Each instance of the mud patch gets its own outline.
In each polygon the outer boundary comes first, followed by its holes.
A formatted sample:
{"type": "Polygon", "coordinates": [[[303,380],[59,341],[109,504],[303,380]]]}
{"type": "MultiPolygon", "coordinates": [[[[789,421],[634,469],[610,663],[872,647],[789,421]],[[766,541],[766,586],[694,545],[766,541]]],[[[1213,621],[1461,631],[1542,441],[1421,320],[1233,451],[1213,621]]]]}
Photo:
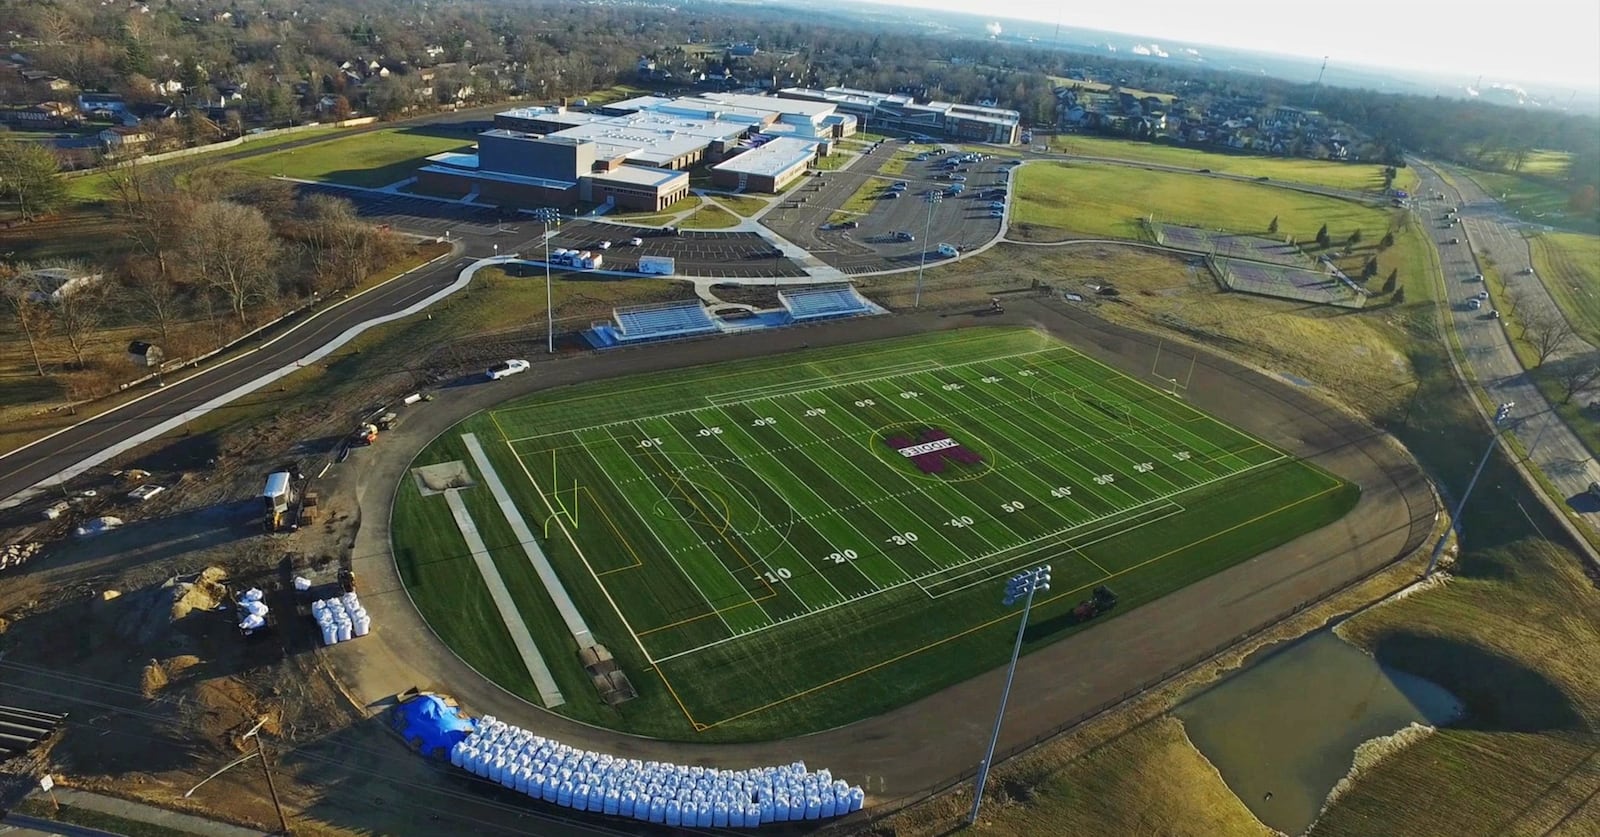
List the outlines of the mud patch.
{"type": "Polygon", "coordinates": [[[432,496],[448,490],[471,488],[475,483],[464,463],[459,460],[414,468],[412,474],[420,493],[424,496],[432,496]]]}

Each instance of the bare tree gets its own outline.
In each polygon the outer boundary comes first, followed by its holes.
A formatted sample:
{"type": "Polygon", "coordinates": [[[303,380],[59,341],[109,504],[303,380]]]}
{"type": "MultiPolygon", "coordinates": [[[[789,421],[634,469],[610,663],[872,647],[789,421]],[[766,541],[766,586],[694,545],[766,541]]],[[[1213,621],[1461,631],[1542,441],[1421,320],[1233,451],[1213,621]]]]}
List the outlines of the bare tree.
{"type": "Polygon", "coordinates": [[[130,260],[125,267],[125,294],[134,307],[156,328],[164,349],[171,350],[171,327],[180,320],[185,310],[187,297],[173,274],[160,271],[156,262],[144,260],[130,260]]]}
{"type": "Polygon", "coordinates": [[[85,353],[98,335],[109,309],[108,289],[100,273],[91,273],[85,265],[73,263],[61,266],[74,281],[58,289],[54,295],[52,305],[57,332],[73,356],[77,369],[85,366],[85,353]]]}
{"type": "Polygon", "coordinates": [[[1558,313],[1535,310],[1531,310],[1522,316],[1524,338],[1534,350],[1537,356],[1536,366],[1542,366],[1550,358],[1562,350],[1574,338],[1574,332],[1565,318],[1558,313]]]}
{"type": "Polygon", "coordinates": [[[229,201],[218,200],[199,206],[186,224],[182,239],[182,251],[188,265],[198,279],[224,297],[240,328],[248,325],[247,309],[264,300],[277,286],[271,269],[280,254],[280,248],[269,224],[260,210],[229,201]]]}
{"type": "Polygon", "coordinates": [[[125,222],[125,234],[134,244],[137,252],[154,260],[160,273],[165,276],[170,270],[170,256],[189,209],[189,201],[177,186],[177,177],[182,172],[171,166],[159,171],[149,164],[133,163],[104,166],[104,172],[115,196],[116,209],[125,222]]]}
{"type": "Polygon", "coordinates": [[[43,366],[38,343],[47,332],[50,322],[49,296],[36,279],[31,277],[26,267],[0,264],[0,296],[4,301],[13,321],[25,338],[37,375],[43,378],[47,374],[43,366]]]}
{"type": "Polygon", "coordinates": [[[1590,389],[1600,382],[1600,353],[1590,351],[1576,356],[1558,360],[1551,364],[1550,376],[1559,386],[1563,395],[1561,403],[1568,404],[1578,395],[1590,389]]]}

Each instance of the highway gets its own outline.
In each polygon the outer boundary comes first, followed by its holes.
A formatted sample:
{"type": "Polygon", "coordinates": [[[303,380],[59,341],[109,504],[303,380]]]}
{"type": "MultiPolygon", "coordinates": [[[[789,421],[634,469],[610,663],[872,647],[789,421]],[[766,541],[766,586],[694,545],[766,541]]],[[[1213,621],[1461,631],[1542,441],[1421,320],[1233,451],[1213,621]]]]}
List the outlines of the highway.
{"type": "Polygon", "coordinates": [[[1491,299],[1482,309],[1470,310],[1465,301],[1483,287],[1468,278],[1481,271],[1475,252],[1481,235],[1485,247],[1493,249],[1495,264],[1508,283],[1523,282],[1529,286],[1524,296],[1531,301],[1541,295],[1553,307],[1533,277],[1514,275],[1527,264],[1527,246],[1508,246],[1509,241],[1520,241],[1509,221],[1482,193],[1463,195],[1425,164],[1411,162],[1421,179],[1416,209],[1424,217],[1423,229],[1432,237],[1438,249],[1448,295],[1447,306],[1450,323],[1459,336],[1465,362],[1474,377],[1496,403],[1515,402],[1511,431],[1530,454],[1529,458],[1560,492],[1557,500],[1580,514],[1590,528],[1600,528],[1600,503],[1586,494],[1589,483],[1600,478],[1600,470],[1586,446],[1552,409],[1514,353],[1502,320],[1489,318],[1488,312],[1504,301],[1491,299]],[[1460,207],[1467,218],[1460,226],[1446,227],[1437,220],[1451,206],[1460,207]],[[1437,201],[1434,195],[1443,193],[1446,198],[1437,201]]]}

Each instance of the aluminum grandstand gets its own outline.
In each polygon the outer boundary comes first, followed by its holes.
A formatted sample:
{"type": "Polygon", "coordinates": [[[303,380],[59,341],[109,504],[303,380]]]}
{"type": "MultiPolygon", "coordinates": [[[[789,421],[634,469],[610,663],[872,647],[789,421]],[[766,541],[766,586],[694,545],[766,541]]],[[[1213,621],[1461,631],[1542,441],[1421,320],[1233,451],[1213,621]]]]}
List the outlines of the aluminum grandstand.
{"type": "Polygon", "coordinates": [[[861,295],[852,285],[842,284],[787,289],[777,294],[781,309],[755,310],[748,306],[730,306],[735,312],[718,311],[729,319],[711,313],[698,299],[615,308],[612,320],[594,324],[582,334],[591,347],[600,349],[719,333],[728,333],[775,328],[830,319],[886,313],[883,309],[861,295]]]}
{"type": "Polygon", "coordinates": [[[797,322],[827,318],[854,316],[876,313],[874,306],[860,295],[853,286],[846,284],[803,288],[780,292],[779,299],[792,320],[797,322]]]}

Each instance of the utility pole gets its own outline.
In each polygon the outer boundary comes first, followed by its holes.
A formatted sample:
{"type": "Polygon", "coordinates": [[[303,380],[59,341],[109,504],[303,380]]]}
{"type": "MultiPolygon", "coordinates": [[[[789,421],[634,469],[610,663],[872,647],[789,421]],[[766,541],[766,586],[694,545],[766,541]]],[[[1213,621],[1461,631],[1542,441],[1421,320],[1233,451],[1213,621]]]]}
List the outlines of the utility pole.
{"type": "Polygon", "coordinates": [[[551,225],[559,226],[561,218],[558,209],[547,207],[535,211],[535,217],[544,224],[543,243],[544,247],[547,299],[547,353],[554,354],[553,336],[554,332],[553,319],[553,285],[550,259],[551,225]]]}
{"type": "Polygon", "coordinates": [[[280,799],[276,790],[275,783],[265,751],[262,736],[258,733],[267,720],[267,716],[263,716],[251,730],[244,734],[243,738],[249,738],[254,737],[257,747],[257,756],[261,763],[271,798],[280,822],[280,834],[287,836],[292,833],[280,799]]]}
{"type": "Polygon", "coordinates": [[[1508,419],[1515,402],[1506,402],[1499,405],[1492,421],[1490,440],[1471,478],[1453,510],[1449,527],[1441,534],[1431,554],[1423,575],[1424,580],[1432,574],[1442,553],[1450,533],[1458,528],[1465,505],[1473,490],[1487,462],[1492,456],[1497,445],[1499,432],[1508,419]]]}
{"type": "Polygon", "coordinates": [[[968,824],[975,824],[978,816],[987,779],[999,735],[1035,593],[1050,589],[1051,565],[1042,565],[1016,574],[1008,582],[1003,602],[1008,608],[1021,598],[1024,602],[1024,608],[1018,629],[994,726],[985,757],[980,764],[975,787],[973,804],[968,816],[968,824]]]}
{"type": "Polygon", "coordinates": [[[931,226],[931,217],[934,206],[942,201],[942,193],[935,191],[925,197],[927,205],[927,213],[923,241],[923,247],[914,292],[914,309],[920,308],[920,299],[922,291],[923,277],[927,255],[928,237],[931,226]]]}

